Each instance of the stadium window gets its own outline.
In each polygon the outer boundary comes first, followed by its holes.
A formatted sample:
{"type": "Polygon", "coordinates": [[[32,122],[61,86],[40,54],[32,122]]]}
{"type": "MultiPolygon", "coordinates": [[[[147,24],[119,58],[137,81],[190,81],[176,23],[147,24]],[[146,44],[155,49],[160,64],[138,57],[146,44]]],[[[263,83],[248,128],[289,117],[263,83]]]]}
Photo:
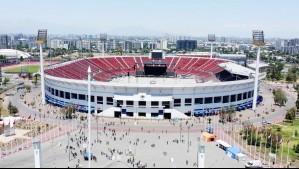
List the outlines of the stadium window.
{"type": "Polygon", "coordinates": [[[52,87],[52,93],[51,91],[52,95],[55,95],[55,91],[52,87]]]}
{"type": "Polygon", "coordinates": [[[86,95],[79,94],[79,100],[84,100],[85,102],[86,98],[86,95]]]}
{"type": "Polygon", "coordinates": [[[181,99],[174,99],[174,107],[180,107],[181,105],[181,99]]]}
{"type": "Polygon", "coordinates": [[[247,98],[247,92],[245,93],[243,93],[243,100],[246,100],[247,98]]]}
{"type": "Polygon", "coordinates": [[[72,99],[78,99],[78,94],[72,93],[71,96],[72,99]]]}
{"type": "Polygon", "coordinates": [[[130,107],[134,106],[134,102],[132,101],[126,101],[126,105],[130,107]]]}
{"type": "Polygon", "coordinates": [[[252,96],[250,97],[254,97],[254,91],[252,91],[252,96]]]}
{"type": "Polygon", "coordinates": [[[168,101],[164,101],[163,103],[162,101],[162,105],[165,109],[169,109],[170,107],[170,102],[168,101]]]}
{"type": "Polygon", "coordinates": [[[151,103],[151,107],[158,107],[159,106],[159,102],[157,101],[152,101],[151,103]]]}
{"type": "Polygon", "coordinates": [[[253,92],[249,91],[248,94],[248,98],[252,98],[252,94],[251,93],[253,92]]]}
{"type": "Polygon", "coordinates": [[[214,103],[221,103],[222,99],[221,101],[221,96],[219,97],[214,97],[214,103]]]}
{"type": "Polygon", "coordinates": [[[139,101],[139,107],[146,107],[146,102],[144,101],[139,101]]]}
{"type": "Polygon", "coordinates": [[[195,104],[203,104],[203,98],[196,98],[195,100],[195,104]]]}
{"type": "Polygon", "coordinates": [[[236,102],[236,95],[231,95],[231,102],[236,102]]]}
{"type": "Polygon", "coordinates": [[[123,100],[117,100],[117,107],[121,108],[123,105],[123,100]]]}
{"type": "Polygon", "coordinates": [[[222,103],[229,103],[229,96],[223,96],[223,99],[222,103]]]}
{"type": "Polygon", "coordinates": [[[69,92],[65,92],[65,99],[68,99],[69,101],[70,97],[70,93],[69,92]]]}
{"type": "Polygon", "coordinates": [[[207,97],[209,98],[205,98],[205,104],[212,104],[213,102],[213,98],[211,97],[207,97]]]}
{"type": "Polygon", "coordinates": [[[93,96],[91,96],[91,102],[95,102],[95,97],[93,96]]]}
{"type": "Polygon", "coordinates": [[[191,98],[187,98],[186,100],[185,98],[185,106],[191,106],[192,104],[192,99],[191,98]]]}
{"type": "Polygon", "coordinates": [[[242,99],[242,94],[238,94],[238,101],[241,101],[242,99]]]}
{"type": "Polygon", "coordinates": [[[101,96],[97,96],[97,104],[103,104],[103,97],[101,96]]]}
{"type": "Polygon", "coordinates": [[[55,96],[59,97],[57,96],[59,96],[59,91],[57,90],[55,90],[55,96]]]}
{"type": "Polygon", "coordinates": [[[106,98],[107,104],[108,105],[113,105],[113,98],[112,97],[108,97],[106,98]]]}
{"type": "Polygon", "coordinates": [[[60,97],[63,98],[64,98],[64,92],[62,91],[60,91],[60,97]]]}

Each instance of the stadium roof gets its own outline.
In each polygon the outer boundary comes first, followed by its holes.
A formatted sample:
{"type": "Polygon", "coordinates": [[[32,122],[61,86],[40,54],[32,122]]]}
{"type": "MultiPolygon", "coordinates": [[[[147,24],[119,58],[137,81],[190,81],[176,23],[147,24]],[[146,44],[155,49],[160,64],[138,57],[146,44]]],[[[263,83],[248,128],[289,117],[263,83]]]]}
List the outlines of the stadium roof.
{"type": "MultiPolygon", "coordinates": [[[[256,63],[254,60],[253,63],[247,64],[248,67],[254,69],[256,68],[256,63]]],[[[261,62],[260,63],[259,67],[262,68],[269,67],[269,64],[261,62]]]]}
{"type": "Polygon", "coordinates": [[[218,65],[221,67],[232,74],[233,74],[244,76],[250,76],[250,74],[254,74],[256,73],[252,70],[248,68],[235,64],[235,63],[228,62],[226,63],[222,63],[218,65]]]}
{"type": "Polygon", "coordinates": [[[7,57],[8,58],[18,58],[16,57],[20,58],[23,57],[25,59],[30,57],[32,56],[28,53],[13,49],[0,49],[0,55],[3,55],[7,57]]]}

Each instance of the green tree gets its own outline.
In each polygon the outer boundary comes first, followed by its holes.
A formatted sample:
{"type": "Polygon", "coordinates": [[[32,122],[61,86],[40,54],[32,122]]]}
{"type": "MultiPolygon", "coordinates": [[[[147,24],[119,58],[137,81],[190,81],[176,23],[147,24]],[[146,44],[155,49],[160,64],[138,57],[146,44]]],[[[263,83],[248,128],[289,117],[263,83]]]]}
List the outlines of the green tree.
{"type": "Polygon", "coordinates": [[[9,83],[10,79],[8,78],[4,78],[3,85],[5,86],[9,83]]]}
{"type": "Polygon", "coordinates": [[[296,82],[297,80],[297,75],[291,71],[290,70],[287,74],[286,79],[287,82],[291,83],[292,82],[296,82]]]}
{"type": "Polygon", "coordinates": [[[298,144],[295,149],[295,153],[299,153],[299,144],[298,144]]]}
{"type": "Polygon", "coordinates": [[[295,120],[296,116],[296,111],[297,111],[295,107],[293,108],[291,108],[287,113],[285,119],[288,120],[292,121],[295,120]]]}
{"type": "Polygon", "coordinates": [[[32,91],[31,90],[31,86],[27,85],[26,84],[25,88],[27,91],[28,92],[32,91]]]}
{"type": "Polygon", "coordinates": [[[279,106],[284,106],[285,104],[288,100],[285,93],[280,89],[276,90],[273,90],[274,97],[274,101],[275,103],[281,105],[279,106]]]}
{"type": "Polygon", "coordinates": [[[8,107],[9,113],[12,115],[14,115],[18,113],[18,109],[14,106],[13,106],[11,102],[9,102],[8,107]]]}
{"type": "Polygon", "coordinates": [[[95,56],[91,53],[90,53],[88,54],[87,55],[88,58],[93,58],[95,56]]]}
{"type": "Polygon", "coordinates": [[[36,86],[38,82],[39,81],[35,78],[32,82],[35,86],[36,88],[36,86]]]}

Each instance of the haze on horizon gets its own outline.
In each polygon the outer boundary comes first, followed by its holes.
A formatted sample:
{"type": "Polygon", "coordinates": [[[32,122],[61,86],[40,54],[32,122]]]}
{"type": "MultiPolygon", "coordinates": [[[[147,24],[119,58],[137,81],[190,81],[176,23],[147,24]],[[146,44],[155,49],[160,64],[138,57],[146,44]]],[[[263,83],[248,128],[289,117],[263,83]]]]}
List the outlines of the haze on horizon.
{"type": "Polygon", "coordinates": [[[162,0],[74,0],[70,1],[54,0],[5,0],[1,2],[0,29],[0,34],[19,33],[36,33],[38,29],[43,28],[48,29],[50,34],[94,34],[105,33],[119,35],[148,35],[152,36],[157,35],[162,35],[166,33],[177,35],[204,36],[210,33],[214,33],[219,36],[250,37],[253,29],[260,29],[264,30],[267,38],[271,37],[292,38],[299,37],[299,1],[289,0],[215,0],[162,0]]]}

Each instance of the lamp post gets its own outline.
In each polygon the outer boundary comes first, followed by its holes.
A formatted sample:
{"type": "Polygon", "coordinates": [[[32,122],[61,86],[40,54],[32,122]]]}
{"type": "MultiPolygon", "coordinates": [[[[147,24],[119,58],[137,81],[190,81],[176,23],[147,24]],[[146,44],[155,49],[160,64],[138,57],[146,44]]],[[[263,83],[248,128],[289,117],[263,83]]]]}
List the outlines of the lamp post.
{"type": "Polygon", "coordinates": [[[259,75],[259,70],[260,54],[260,47],[265,45],[264,38],[264,32],[260,30],[254,30],[253,33],[253,44],[258,47],[258,50],[256,64],[256,68],[254,88],[254,92],[253,105],[253,110],[256,114],[257,101],[258,95],[258,91],[259,75]]]}
{"type": "Polygon", "coordinates": [[[199,137],[197,138],[198,144],[198,146],[197,151],[198,149],[197,156],[197,168],[199,168],[199,152],[200,142],[201,138],[199,137]]]}
{"type": "Polygon", "coordinates": [[[180,128],[180,142],[182,142],[182,121],[181,119],[180,128]]]}
{"type": "Polygon", "coordinates": [[[42,167],[41,158],[41,142],[33,142],[34,152],[35,164],[35,168],[40,168],[42,167]]]}
{"type": "Polygon", "coordinates": [[[189,134],[190,126],[188,126],[188,148],[187,152],[189,153],[190,142],[189,139],[189,134]]]}
{"type": "Polygon", "coordinates": [[[88,128],[89,128],[88,145],[89,156],[88,158],[89,160],[88,164],[88,168],[91,168],[91,69],[89,66],[88,71],[88,117],[89,115],[88,120],[89,125],[88,128]]]}
{"type": "Polygon", "coordinates": [[[208,40],[211,44],[211,48],[210,59],[214,58],[213,57],[213,42],[217,41],[216,40],[215,34],[209,34],[208,36],[208,40]]]}
{"type": "Polygon", "coordinates": [[[38,30],[38,35],[36,43],[39,44],[40,50],[40,66],[41,78],[41,82],[42,98],[42,104],[44,105],[46,104],[45,97],[45,92],[44,77],[44,73],[43,58],[43,54],[42,45],[47,43],[47,30],[45,29],[41,30],[38,30]]]}
{"type": "Polygon", "coordinates": [[[97,128],[97,143],[99,141],[98,136],[98,116],[96,116],[97,128]]]}
{"type": "Polygon", "coordinates": [[[69,163],[70,161],[70,147],[69,143],[70,137],[70,132],[67,132],[68,139],[68,143],[69,155],[69,163]]]}

